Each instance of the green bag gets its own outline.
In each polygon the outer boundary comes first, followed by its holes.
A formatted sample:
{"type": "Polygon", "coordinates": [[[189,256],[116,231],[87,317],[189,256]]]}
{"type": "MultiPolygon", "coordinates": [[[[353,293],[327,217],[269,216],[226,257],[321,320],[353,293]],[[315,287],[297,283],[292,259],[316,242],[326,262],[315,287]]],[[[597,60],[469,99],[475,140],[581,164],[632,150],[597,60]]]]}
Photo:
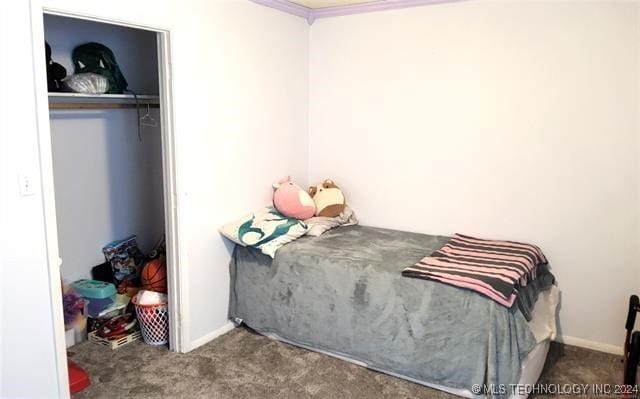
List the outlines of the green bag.
{"type": "Polygon", "coordinates": [[[115,59],[113,52],[107,47],[99,43],[91,42],[75,47],[72,53],[72,59],[76,73],[95,73],[106,77],[109,83],[108,94],[121,94],[128,90],[128,84],[119,67],[115,59]]]}

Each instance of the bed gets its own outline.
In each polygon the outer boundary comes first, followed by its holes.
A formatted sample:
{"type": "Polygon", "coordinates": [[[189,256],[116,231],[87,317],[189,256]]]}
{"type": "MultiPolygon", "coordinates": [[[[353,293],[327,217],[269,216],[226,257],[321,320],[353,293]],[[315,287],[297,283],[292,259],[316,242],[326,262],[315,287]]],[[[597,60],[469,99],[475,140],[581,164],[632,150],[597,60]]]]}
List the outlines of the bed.
{"type": "Polygon", "coordinates": [[[280,248],[274,260],[253,248],[236,246],[230,264],[231,284],[229,317],[248,326],[263,335],[360,364],[366,367],[466,397],[474,397],[473,384],[492,384],[496,387],[519,383],[535,383],[541,372],[551,339],[555,333],[555,311],[558,293],[550,273],[539,275],[537,284],[530,284],[520,294],[530,302],[531,321],[527,321],[516,305],[509,309],[476,293],[436,282],[404,277],[399,272],[448,242],[448,237],[405,232],[362,226],[338,227],[318,237],[304,237],[280,248]]]}

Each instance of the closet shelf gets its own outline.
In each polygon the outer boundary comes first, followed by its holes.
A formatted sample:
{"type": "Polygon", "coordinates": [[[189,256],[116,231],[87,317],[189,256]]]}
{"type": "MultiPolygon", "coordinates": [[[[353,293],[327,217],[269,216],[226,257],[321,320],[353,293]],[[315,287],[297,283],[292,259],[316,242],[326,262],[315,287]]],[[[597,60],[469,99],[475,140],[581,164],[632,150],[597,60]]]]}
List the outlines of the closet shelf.
{"type": "MultiPolygon", "coordinates": [[[[136,102],[134,96],[130,94],[100,94],[96,95],[77,93],[48,93],[49,110],[98,109],[113,109],[136,108],[136,102]]],[[[155,95],[137,95],[139,106],[155,108],[159,108],[159,96],[155,95]]]]}

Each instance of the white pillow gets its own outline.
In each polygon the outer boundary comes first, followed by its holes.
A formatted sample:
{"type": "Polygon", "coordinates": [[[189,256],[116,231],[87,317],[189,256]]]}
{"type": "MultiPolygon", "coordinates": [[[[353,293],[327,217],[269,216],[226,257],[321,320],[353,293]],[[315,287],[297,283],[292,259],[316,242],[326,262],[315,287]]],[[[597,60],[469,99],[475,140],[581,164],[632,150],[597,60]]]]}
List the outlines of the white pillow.
{"type": "Polygon", "coordinates": [[[307,225],[302,221],[282,215],[273,206],[267,206],[236,221],[226,224],[219,229],[220,233],[232,241],[243,246],[251,246],[259,249],[265,254],[274,257],[276,250],[285,244],[293,241],[304,235],[307,231],[307,225]]]}
{"type": "Polygon", "coordinates": [[[358,220],[351,208],[347,205],[341,214],[336,217],[315,217],[305,220],[305,222],[308,226],[308,230],[306,234],[310,236],[318,236],[331,229],[340,226],[349,226],[358,224],[358,220]]]}

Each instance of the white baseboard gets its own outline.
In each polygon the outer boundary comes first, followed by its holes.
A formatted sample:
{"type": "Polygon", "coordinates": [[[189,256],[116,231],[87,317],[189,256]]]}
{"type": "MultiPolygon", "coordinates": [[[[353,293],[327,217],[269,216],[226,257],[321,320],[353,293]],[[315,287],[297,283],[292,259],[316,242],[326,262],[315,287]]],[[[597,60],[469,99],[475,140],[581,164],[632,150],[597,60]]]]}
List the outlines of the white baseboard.
{"type": "Polygon", "coordinates": [[[575,337],[567,336],[559,336],[554,340],[557,342],[598,351],[619,355],[623,355],[623,350],[622,346],[608,344],[597,342],[575,337]]]}
{"type": "MultiPolygon", "coordinates": [[[[554,341],[565,344],[612,354],[619,355],[623,355],[623,350],[622,346],[612,345],[584,339],[570,336],[557,336],[554,341]]],[[[195,349],[230,331],[235,328],[235,324],[229,321],[221,327],[191,342],[190,351],[195,349]]]]}
{"type": "Polygon", "coordinates": [[[231,321],[227,321],[223,326],[205,335],[192,341],[190,347],[190,351],[191,351],[205,344],[226,333],[230,331],[236,327],[231,321]]]}

